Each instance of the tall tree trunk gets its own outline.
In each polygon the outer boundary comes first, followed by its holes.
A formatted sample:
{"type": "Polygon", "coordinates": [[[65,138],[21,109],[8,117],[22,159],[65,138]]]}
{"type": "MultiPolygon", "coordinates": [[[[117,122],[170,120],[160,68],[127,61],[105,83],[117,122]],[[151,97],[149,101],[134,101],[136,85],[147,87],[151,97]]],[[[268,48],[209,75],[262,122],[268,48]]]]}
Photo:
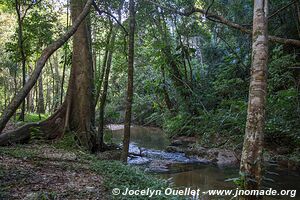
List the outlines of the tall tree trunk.
{"type": "Polygon", "coordinates": [[[43,77],[41,74],[38,82],[38,112],[39,114],[43,114],[45,113],[44,98],[43,83],[43,77]]]}
{"type": "MultiPolygon", "coordinates": [[[[32,93],[31,95],[32,92],[30,91],[27,96],[26,99],[26,111],[30,113],[31,111],[31,97],[32,93]]],[[[29,68],[28,73],[32,73],[30,72],[32,71],[30,65],[29,68]]]]}
{"type": "MultiPolygon", "coordinates": [[[[108,34],[107,33],[106,43],[103,61],[101,70],[101,72],[99,68],[99,79],[98,84],[96,88],[95,106],[95,108],[97,104],[99,99],[102,86],[103,80],[104,80],[104,76],[107,64],[108,56],[109,52],[109,48],[112,32],[113,24],[112,26],[112,21],[110,21],[110,28],[108,34]]],[[[99,63],[100,65],[100,62],[99,63]]]]}
{"type": "Polygon", "coordinates": [[[35,95],[36,92],[33,88],[33,91],[32,89],[30,93],[31,97],[31,101],[30,99],[31,103],[30,110],[31,108],[30,112],[33,113],[35,112],[35,101],[34,103],[35,95]]]}
{"type": "Polygon", "coordinates": [[[52,58],[53,63],[52,67],[53,81],[53,109],[55,110],[59,107],[60,101],[59,102],[60,94],[60,84],[61,82],[59,72],[59,63],[58,59],[57,52],[55,52],[52,57],[53,59],[52,58]]]}
{"type": "MultiPolygon", "coordinates": [[[[109,25],[111,25],[110,32],[108,36],[110,38],[111,36],[111,38],[107,45],[108,45],[106,51],[108,50],[108,57],[105,51],[107,58],[105,70],[105,75],[103,85],[103,90],[100,101],[99,116],[99,123],[98,134],[100,146],[100,150],[104,150],[104,143],[103,139],[104,133],[104,117],[106,101],[107,98],[108,84],[110,72],[112,62],[112,58],[114,50],[116,37],[119,25],[117,24],[113,27],[112,28],[112,24],[109,25]]],[[[118,20],[121,21],[121,12],[123,5],[124,1],[121,1],[121,4],[119,9],[118,10],[118,20]]],[[[103,76],[102,78],[101,82],[101,84],[103,80],[103,76]]]]}
{"type": "Polygon", "coordinates": [[[48,82],[49,78],[50,77],[47,77],[46,86],[46,103],[45,107],[48,113],[49,111],[49,114],[51,109],[50,107],[51,97],[51,93],[50,95],[51,91],[49,84],[49,80],[48,82]]]}
{"type": "Polygon", "coordinates": [[[116,35],[116,33],[112,32],[112,38],[111,38],[109,54],[108,56],[107,63],[103,85],[103,90],[100,101],[99,114],[99,122],[98,135],[100,142],[100,149],[103,150],[104,150],[104,143],[103,139],[104,133],[104,117],[105,107],[107,96],[108,84],[111,66],[112,60],[112,56],[113,54],[116,35]]]}
{"type": "MultiPolygon", "coordinates": [[[[189,68],[190,74],[190,82],[192,83],[193,81],[193,71],[191,63],[191,59],[189,53],[190,46],[189,43],[189,38],[187,38],[187,48],[186,57],[189,68]]],[[[192,85],[194,84],[190,84],[192,85]]]]}
{"type": "MultiPolygon", "coordinates": [[[[64,59],[63,70],[61,84],[60,88],[61,86],[60,93],[61,91],[60,98],[60,104],[62,105],[63,102],[64,90],[65,75],[67,63],[68,61],[68,43],[66,43],[64,47],[64,59]]],[[[67,20],[66,29],[70,28],[69,27],[69,0],[67,0],[67,20]]]]}
{"type": "Polygon", "coordinates": [[[128,75],[127,92],[125,114],[124,128],[123,149],[121,157],[121,160],[125,163],[127,163],[128,154],[129,148],[130,136],[131,116],[132,109],[133,93],[133,84],[134,64],[134,44],[135,24],[135,4],[134,0],[129,0],[129,36],[128,57],[128,75]]]}
{"type": "MultiPolygon", "coordinates": [[[[251,78],[249,92],[248,111],[244,142],[242,155],[240,169],[244,183],[244,189],[249,190],[255,190],[259,189],[261,183],[262,175],[261,169],[262,157],[263,140],[265,116],[265,112],[267,92],[267,72],[268,50],[267,16],[268,10],[268,4],[267,0],[254,0],[253,29],[252,59],[251,78]]],[[[244,199],[249,200],[257,199],[260,197],[252,196],[245,196],[244,199]]]]}
{"type": "Polygon", "coordinates": [[[52,95],[51,108],[50,106],[51,111],[55,111],[56,109],[56,103],[55,88],[55,76],[53,68],[53,64],[51,60],[51,59],[50,57],[49,62],[51,74],[51,78],[52,84],[51,89],[52,95]]]}
{"type": "MultiPolygon", "coordinates": [[[[8,83],[7,85],[6,79],[3,79],[3,82],[0,83],[3,84],[4,89],[3,94],[4,92],[4,106],[2,110],[2,106],[0,109],[1,113],[2,111],[7,105],[7,95],[8,97],[10,96],[6,94],[8,94],[9,88],[6,87],[10,85],[8,83]]],[[[8,81],[9,83],[9,80],[8,81]]],[[[2,105],[2,102],[1,103],[2,105]]]]}
{"type": "MultiPolygon", "coordinates": [[[[74,35],[73,44],[72,66],[69,84],[69,89],[67,95],[67,103],[69,107],[69,111],[68,115],[71,117],[68,120],[69,129],[76,132],[76,137],[80,145],[92,151],[96,150],[96,137],[94,134],[93,125],[92,123],[94,118],[95,112],[93,93],[93,86],[94,82],[93,77],[93,69],[92,54],[90,46],[90,38],[89,34],[91,34],[88,27],[88,22],[85,18],[74,35]]],[[[81,12],[83,8],[86,1],[84,0],[71,0],[71,15],[73,23],[81,12]]]]}
{"type": "MultiPolygon", "coordinates": [[[[19,1],[17,0],[15,0],[15,6],[17,14],[18,28],[18,46],[21,57],[22,69],[22,84],[24,88],[26,81],[26,59],[23,42],[23,19],[24,19],[21,15],[21,6],[19,1]]],[[[19,119],[22,121],[24,121],[25,109],[25,98],[22,102],[21,111],[19,119]]]]}
{"type": "Polygon", "coordinates": [[[166,82],[165,69],[163,65],[161,67],[161,71],[163,79],[163,88],[164,100],[168,109],[170,112],[174,112],[174,107],[172,102],[169,96],[166,85],[166,82]]]}
{"type": "Polygon", "coordinates": [[[67,50],[65,50],[64,57],[63,73],[62,74],[61,86],[59,87],[61,87],[60,92],[61,92],[60,97],[60,104],[64,103],[63,102],[64,91],[65,75],[67,63],[67,50]]]}
{"type": "Polygon", "coordinates": [[[35,99],[36,109],[38,110],[36,110],[39,114],[39,91],[38,84],[36,84],[34,88],[35,96],[34,95],[35,99]]]}

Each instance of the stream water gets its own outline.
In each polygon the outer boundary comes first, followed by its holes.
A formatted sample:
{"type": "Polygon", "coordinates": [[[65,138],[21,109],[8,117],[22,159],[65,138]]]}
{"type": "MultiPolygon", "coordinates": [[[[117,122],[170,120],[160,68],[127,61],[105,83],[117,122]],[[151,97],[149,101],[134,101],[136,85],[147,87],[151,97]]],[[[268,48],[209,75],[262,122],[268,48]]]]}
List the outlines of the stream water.
{"type": "MultiPolygon", "coordinates": [[[[154,173],[161,178],[170,180],[173,185],[179,187],[188,187],[200,189],[203,191],[215,189],[234,189],[237,187],[230,181],[225,181],[230,178],[234,178],[238,176],[238,167],[226,168],[221,168],[195,159],[187,156],[183,153],[170,153],[163,150],[171,143],[163,131],[157,128],[135,126],[131,128],[131,136],[130,151],[134,156],[130,157],[128,162],[133,165],[138,165],[142,167],[146,170],[154,173]]],[[[271,188],[279,190],[296,190],[300,193],[300,173],[295,171],[281,170],[271,166],[267,170],[263,184],[266,189],[271,188]]],[[[111,130],[106,133],[106,137],[112,142],[119,144],[121,143],[123,135],[123,127],[119,125],[115,127],[111,125],[111,130]]],[[[283,200],[288,199],[300,200],[300,194],[298,194],[293,198],[286,196],[267,197],[263,198],[272,200],[279,199],[283,200]]],[[[202,198],[205,199],[217,199],[215,198],[202,198]]],[[[231,199],[229,198],[216,198],[219,199],[231,199]]]]}

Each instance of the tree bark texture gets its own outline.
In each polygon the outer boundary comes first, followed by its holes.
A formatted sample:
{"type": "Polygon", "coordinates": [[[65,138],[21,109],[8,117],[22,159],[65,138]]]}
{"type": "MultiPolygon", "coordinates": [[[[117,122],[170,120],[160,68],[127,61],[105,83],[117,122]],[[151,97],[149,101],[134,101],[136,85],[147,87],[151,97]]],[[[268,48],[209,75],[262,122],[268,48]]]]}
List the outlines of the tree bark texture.
{"type": "MultiPolygon", "coordinates": [[[[95,149],[96,139],[94,134],[93,125],[92,123],[95,113],[93,91],[93,86],[94,82],[93,77],[93,69],[92,54],[90,46],[90,32],[88,26],[88,20],[86,17],[80,25],[77,30],[73,37],[73,46],[72,65],[67,96],[67,101],[69,108],[69,117],[68,126],[70,130],[76,132],[76,137],[80,145],[85,147],[89,150],[95,149]]],[[[73,23],[74,23],[81,12],[85,4],[86,0],[71,0],[71,15],[73,23]]]]}
{"type": "Polygon", "coordinates": [[[130,0],[129,3],[129,27],[130,25],[129,31],[128,62],[128,76],[127,91],[125,112],[124,129],[123,147],[123,151],[121,156],[121,160],[125,163],[127,163],[128,153],[129,149],[130,135],[130,131],[131,121],[132,111],[133,91],[133,84],[134,64],[134,44],[135,24],[135,4],[134,0],[130,0]]]}
{"type": "MultiPolygon", "coordinates": [[[[247,119],[244,142],[242,155],[240,169],[242,176],[242,180],[244,180],[244,189],[251,190],[259,189],[260,185],[261,185],[262,173],[261,167],[262,159],[263,137],[264,133],[265,111],[267,92],[267,73],[268,51],[267,15],[268,8],[268,4],[267,0],[254,0],[253,29],[252,56],[251,78],[249,92],[247,119]]],[[[260,197],[252,196],[244,196],[246,200],[258,199],[260,197]]]]}
{"type": "Polygon", "coordinates": [[[39,78],[38,85],[38,111],[39,114],[43,114],[45,113],[44,98],[43,82],[43,78],[42,73],[39,78]]]}
{"type": "MultiPolygon", "coordinates": [[[[21,56],[21,60],[22,76],[22,84],[23,88],[26,82],[26,58],[23,42],[24,44],[23,35],[23,20],[25,16],[23,18],[21,12],[21,6],[19,1],[17,0],[15,0],[15,6],[17,14],[18,28],[18,44],[19,52],[21,56]]],[[[22,103],[20,117],[18,118],[22,121],[24,121],[25,113],[25,98],[22,103]]]]}

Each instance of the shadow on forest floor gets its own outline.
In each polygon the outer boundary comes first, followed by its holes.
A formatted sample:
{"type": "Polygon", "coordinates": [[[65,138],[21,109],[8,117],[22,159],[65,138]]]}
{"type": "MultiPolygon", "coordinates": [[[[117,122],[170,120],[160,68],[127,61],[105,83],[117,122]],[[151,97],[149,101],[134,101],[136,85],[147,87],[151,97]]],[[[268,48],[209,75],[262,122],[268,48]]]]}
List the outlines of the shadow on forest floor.
{"type": "Polygon", "coordinates": [[[0,152],[0,177],[1,181],[0,186],[0,199],[107,199],[107,190],[103,185],[103,180],[102,176],[94,172],[89,169],[89,161],[79,157],[74,153],[59,149],[46,145],[25,145],[27,146],[5,147],[1,147],[0,152]]]}

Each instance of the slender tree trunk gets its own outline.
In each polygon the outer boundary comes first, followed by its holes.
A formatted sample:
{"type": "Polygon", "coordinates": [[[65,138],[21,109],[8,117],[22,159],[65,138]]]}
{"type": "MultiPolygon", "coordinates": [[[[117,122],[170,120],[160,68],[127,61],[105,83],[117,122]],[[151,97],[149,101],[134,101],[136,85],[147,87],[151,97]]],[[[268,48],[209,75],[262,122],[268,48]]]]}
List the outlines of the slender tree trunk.
{"type": "MultiPolygon", "coordinates": [[[[31,113],[31,104],[32,100],[31,97],[32,99],[32,94],[31,93],[33,92],[30,91],[27,96],[26,99],[26,111],[30,113],[31,113]]],[[[29,68],[28,73],[32,73],[30,72],[32,71],[30,65],[29,68]]]]}
{"type": "Polygon", "coordinates": [[[35,111],[35,104],[34,99],[35,101],[36,90],[34,89],[32,90],[31,91],[31,112],[34,113],[35,111]]]}
{"type": "Polygon", "coordinates": [[[53,109],[56,110],[59,106],[60,102],[59,97],[60,99],[60,84],[61,82],[59,72],[59,63],[56,51],[53,55],[52,59],[53,63],[51,68],[53,77],[53,109]]]}
{"type": "MultiPolygon", "coordinates": [[[[261,184],[262,174],[261,170],[262,156],[263,140],[265,116],[265,112],[267,92],[267,72],[268,50],[267,16],[268,10],[267,0],[254,0],[253,29],[252,59],[251,78],[249,92],[248,112],[243,149],[240,168],[242,176],[242,180],[244,180],[244,189],[249,190],[258,190],[261,184]]],[[[253,196],[245,196],[245,200],[250,200],[259,199],[259,197],[253,196]]]]}
{"type": "Polygon", "coordinates": [[[65,50],[64,60],[63,71],[61,84],[61,88],[60,92],[61,90],[60,99],[60,104],[64,103],[63,102],[64,91],[65,75],[67,63],[67,55],[66,51],[68,50],[65,50]]]}
{"type": "Polygon", "coordinates": [[[39,91],[38,84],[36,84],[34,88],[35,94],[35,98],[36,110],[38,114],[40,114],[39,111],[39,91]]]}
{"type": "Polygon", "coordinates": [[[133,95],[133,84],[134,64],[134,44],[135,24],[135,4],[134,0],[129,0],[129,26],[130,24],[129,32],[129,36],[128,57],[128,75],[127,92],[125,114],[124,129],[123,150],[122,154],[121,159],[124,163],[127,163],[128,154],[129,148],[130,136],[131,118],[133,95]]]}
{"type": "MultiPolygon", "coordinates": [[[[61,87],[60,92],[61,92],[60,97],[60,102],[61,106],[63,102],[64,90],[65,74],[65,73],[68,60],[68,44],[66,43],[64,47],[64,59],[63,70],[61,83],[61,87]]],[[[66,27],[68,30],[69,26],[69,0],[67,0],[67,22],[66,27]]]]}
{"type": "Polygon", "coordinates": [[[97,104],[100,96],[102,85],[104,79],[105,69],[106,71],[107,62],[109,51],[109,47],[112,34],[112,23],[110,20],[110,28],[106,39],[106,43],[104,56],[102,66],[101,71],[99,75],[100,79],[99,77],[98,87],[97,85],[96,89],[95,106],[95,108],[97,104]]]}
{"type": "Polygon", "coordinates": [[[51,88],[52,96],[51,100],[52,100],[50,105],[51,105],[50,109],[52,110],[50,111],[55,111],[56,109],[56,103],[55,88],[55,76],[53,68],[53,64],[51,60],[51,59],[50,57],[49,62],[51,74],[51,78],[52,84],[51,88]]]}
{"type": "Polygon", "coordinates": [[[45,113],[44,98],[43,83],[43,77],[41,73],[38,83],[38,92],[39,90],[38,95],[38,112],[39,114],[43,114],[45,113]]]}
{"type": "Polygon", "coordinates": [[[30,91],[30,92],[27,97],[27,112],[32,113],[34,112],[34,108],[33,97],[34,96],[33,91],[30,91]]]}
{"type": "Polygon", "coordinates": [[[172,102],[169,96],[166,85],[166,79],[164,66],[162,64],[161,69],[161,71],[163,79],[163,88],[164,100],[169,111],[172,112],[174,111],[174,107],[172,102]]]}
{"type": "MultiPolygon", "coordinates": [[[[7,96],[8,90],[7,92],[7,87],[8,83],[7,85],[6,80],[5,78],[3,81],[4,88],[4,92],[3,90],[4,94],[4,109],[7,105],[7,96]]],[[[2,108],[1,111],[2,113],[2,108]]]]}
{"type": "Polygon", "coordinates": [[[190,80],[192,84],[193,80],[193,71],[191,63],[191,59],[189,53],[190,46],[189,43],[189,37],[187,40],[187,45],[188,43],[187,48],[188,48],[186,54],[187,54],[186,57],[189,68],[190,74],[190,80]]]}
{"type": "MultiPolygon", "coordinates": [[[[105,75],[103,85],[103,90],[100,101],[99,114],[99,123],[98,134],[100,146],[100,150],[104,151],[104,143],[103,139],[104,133],[104,116],[106,100],[107,98],[108,84],[110,72],[112,62],[112,58],[114,50],[116,35],[117,33],[117,29],[118,25],[116,25],[111,31],[111,39],[109,43],[109,51],[107,60],[106,65],[105,75]],[[114,30],[115,28],[115,32],[114,30]]],[[[120,7],[119,14],[119,20],[121,17],[121,9],[120,7]]]]}
{"type": "Polygon", "coordinates": [[[51,97],[50,93],[51,89],[50,91],[49,80],[48,82],[49,77],[47,77],[46,86],[46,102],[45,109],[48,110],[46,111],[50,113],[50,109],[51,111],[50,106],[50,101],[51,97]]]}
{"type": "MultiPolygon", "coordinates": [[[[17,14],[18,24],[18,43],[19,51],[21,56],[22,70],[22,84],[24,88],[24,86],[26,82],[26,59],[23,42],[23,20],[21,14],[21,6],[18,0],[15,0],[15,6],[17,14]]],[[[25,98],[22,102],[21,111],[19,119],[22,121],[24,121],[25,109],[25,98]]]]}

